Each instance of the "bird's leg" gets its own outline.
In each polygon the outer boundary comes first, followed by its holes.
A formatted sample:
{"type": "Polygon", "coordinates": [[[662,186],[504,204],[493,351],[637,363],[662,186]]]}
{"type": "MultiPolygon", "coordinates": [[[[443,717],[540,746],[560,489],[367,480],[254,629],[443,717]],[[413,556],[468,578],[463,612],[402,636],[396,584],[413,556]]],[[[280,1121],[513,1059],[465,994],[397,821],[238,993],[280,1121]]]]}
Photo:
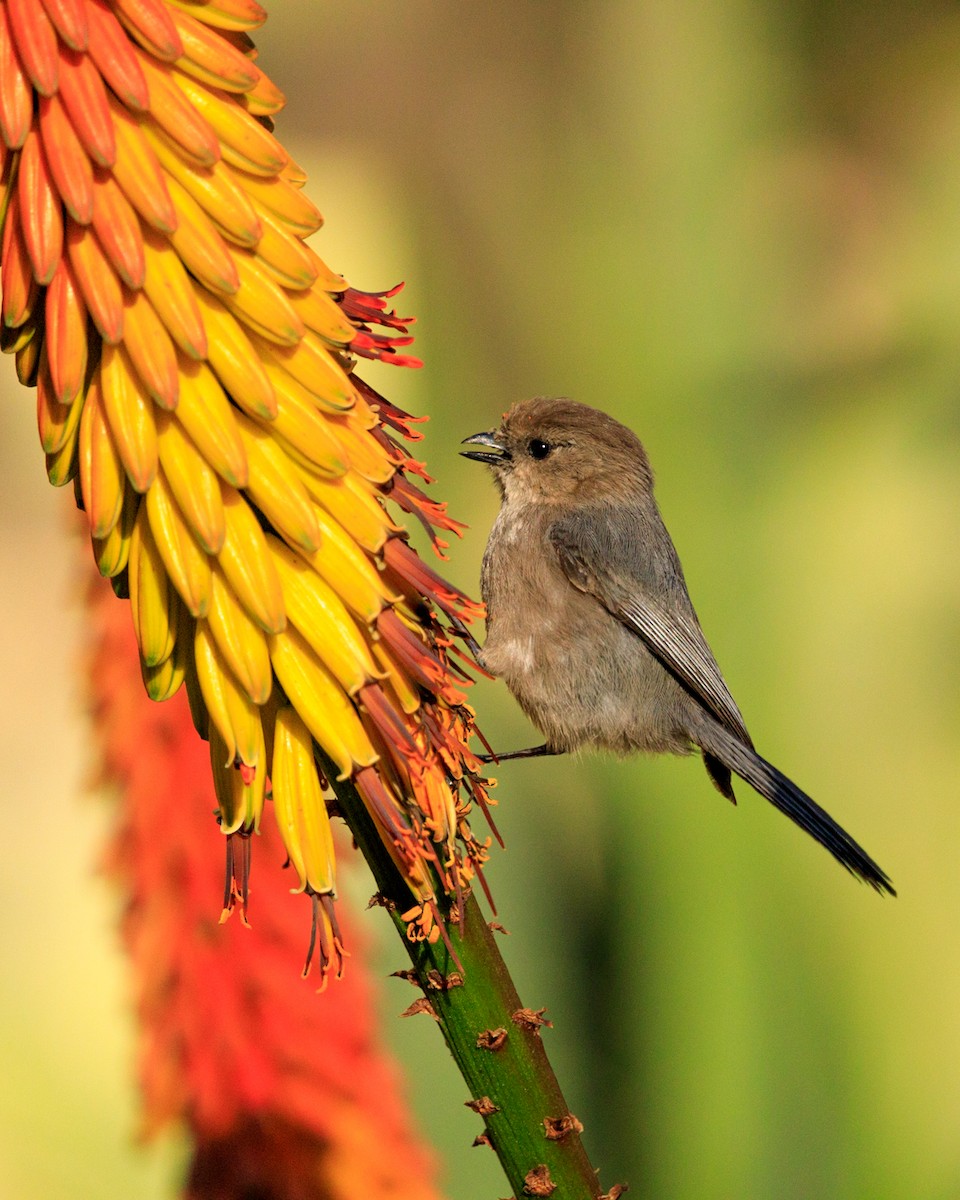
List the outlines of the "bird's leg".
{"type": "Polygon", "coordinates": [[[523,759],[561,754],[563,751],[545,743],[543,745],[498,755],[493,753],[479,756],[481,762],[497,764],[508,760],[523,759]]]}

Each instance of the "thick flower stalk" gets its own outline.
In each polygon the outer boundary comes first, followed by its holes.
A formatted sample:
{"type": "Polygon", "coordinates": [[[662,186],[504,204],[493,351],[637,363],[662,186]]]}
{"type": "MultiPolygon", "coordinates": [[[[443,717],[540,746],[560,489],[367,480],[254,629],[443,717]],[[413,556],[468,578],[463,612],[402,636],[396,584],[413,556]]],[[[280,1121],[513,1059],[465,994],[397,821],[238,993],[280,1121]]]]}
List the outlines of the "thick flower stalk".
{"type": "Polygon", "coordinates": [[[409,512],[435,532],[459,527],[410,480],[425,473],[393,436],[416,437],[408,419],[354,373],[358,356],[409,366],[407,322],[388,307],[393,292],[361,294],[328,268],[304,242],[322,220],[300,189],[305,177],[270,131],[284,98],[258,67],[249,33],[265,16],[255,0],[6,0],[0,6],[0,96],[3,349],[14,354],[20,380],[37,388],[38,426],[52,484],[73,484],[100,571],[130,603],[146,691],[163,701],[185,686],[197,731],[209,742],[221,826],[229,841],[225,910],[246,902],[251,842],[268,799],[301,888],[312,897],[321,980],[340,971],[342,948],[334,911],[334,853],[315,742],[336,781],[351,783],[411,892],[404,914],[409,938],[435,940],[441,930],[439,897],[459,897],[473,882],[487,852],[466,823],[473,802],[487,805],[480,763],[467,746],[475,725],[452,653],[479,607],[446,583],[415,554],[395,517],[409,512]]]}
{"type": "Polygon", "coordinates": [[[130,620],[105,587],[90,588],[88,613],[93,632],[88,669],[94,740],[102,780],[115,795],[116,814],[106,864],[124,899],[123,939],[130,957],[140,1029],[139,1055],[145,1136],[176,1126],[187,1130],[194,1146],[185,1195],[189,1200],[258,1195],[305,1200],[438,1200],[433,1158],[415,1136],[398,1087],[397,1072],[377,1039],[371,982],[354,936],[349,974],[319,1001],[312,988],[291,978],[291,967],[303,952],[302,910],[288,902],[289,875],[275,822],[262,824],[252,927],[217,923],[219,836],[208,816],[216,804],[205,746],[197,739],[183,695],[164,705],[151,704],[144,694],[130,620]]]}

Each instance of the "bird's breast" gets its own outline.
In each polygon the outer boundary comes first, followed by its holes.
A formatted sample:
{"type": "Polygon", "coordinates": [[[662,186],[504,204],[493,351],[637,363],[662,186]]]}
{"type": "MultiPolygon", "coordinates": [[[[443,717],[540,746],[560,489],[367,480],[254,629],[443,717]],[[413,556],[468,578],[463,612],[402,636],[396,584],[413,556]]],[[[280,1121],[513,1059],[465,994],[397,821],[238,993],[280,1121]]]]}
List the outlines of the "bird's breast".
{"type": "Polygon", "coordinates": [[[555,562],[551,561],[545,541],[531,549],[530,540],[522,536],[521,522],[497,522],[485,555],[481,583],[483,596],[488,612],[484,664],[492,673],[501,677],[511,686],[555,654],[557,639],[563,640],[564,626],[569,620],[570,588],[555,562]]]}

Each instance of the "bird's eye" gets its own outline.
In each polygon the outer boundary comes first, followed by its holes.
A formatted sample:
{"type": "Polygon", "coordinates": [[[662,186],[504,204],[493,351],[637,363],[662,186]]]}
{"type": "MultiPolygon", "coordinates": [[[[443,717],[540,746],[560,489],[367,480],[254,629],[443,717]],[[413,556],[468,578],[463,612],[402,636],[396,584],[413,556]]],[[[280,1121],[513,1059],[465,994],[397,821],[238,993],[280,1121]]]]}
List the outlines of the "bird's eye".
{"type": "Polygon", "coordinates": [[[530,456],[537,460],[543,460],[548,456],[553,448],[551,444],[541,439],[534,438],[529,441],[527,449],[530,456]]]}

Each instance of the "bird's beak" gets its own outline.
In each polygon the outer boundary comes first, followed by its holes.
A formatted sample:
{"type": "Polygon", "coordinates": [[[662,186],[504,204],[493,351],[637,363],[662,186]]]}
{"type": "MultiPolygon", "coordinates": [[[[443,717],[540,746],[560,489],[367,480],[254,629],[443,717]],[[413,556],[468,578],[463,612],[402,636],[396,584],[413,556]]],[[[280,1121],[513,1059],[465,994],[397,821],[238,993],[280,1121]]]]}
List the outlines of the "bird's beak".
{"type": "Polygon", "coordinates": [[[460,454],[471,459],[493,465],[498,465],[510,460],[511,456],[508,450],[497,438],[497,434],[493,432],[481,432],[464,439],[463,445],[482,447],[482,449],[461,450],[460,454]]]}

